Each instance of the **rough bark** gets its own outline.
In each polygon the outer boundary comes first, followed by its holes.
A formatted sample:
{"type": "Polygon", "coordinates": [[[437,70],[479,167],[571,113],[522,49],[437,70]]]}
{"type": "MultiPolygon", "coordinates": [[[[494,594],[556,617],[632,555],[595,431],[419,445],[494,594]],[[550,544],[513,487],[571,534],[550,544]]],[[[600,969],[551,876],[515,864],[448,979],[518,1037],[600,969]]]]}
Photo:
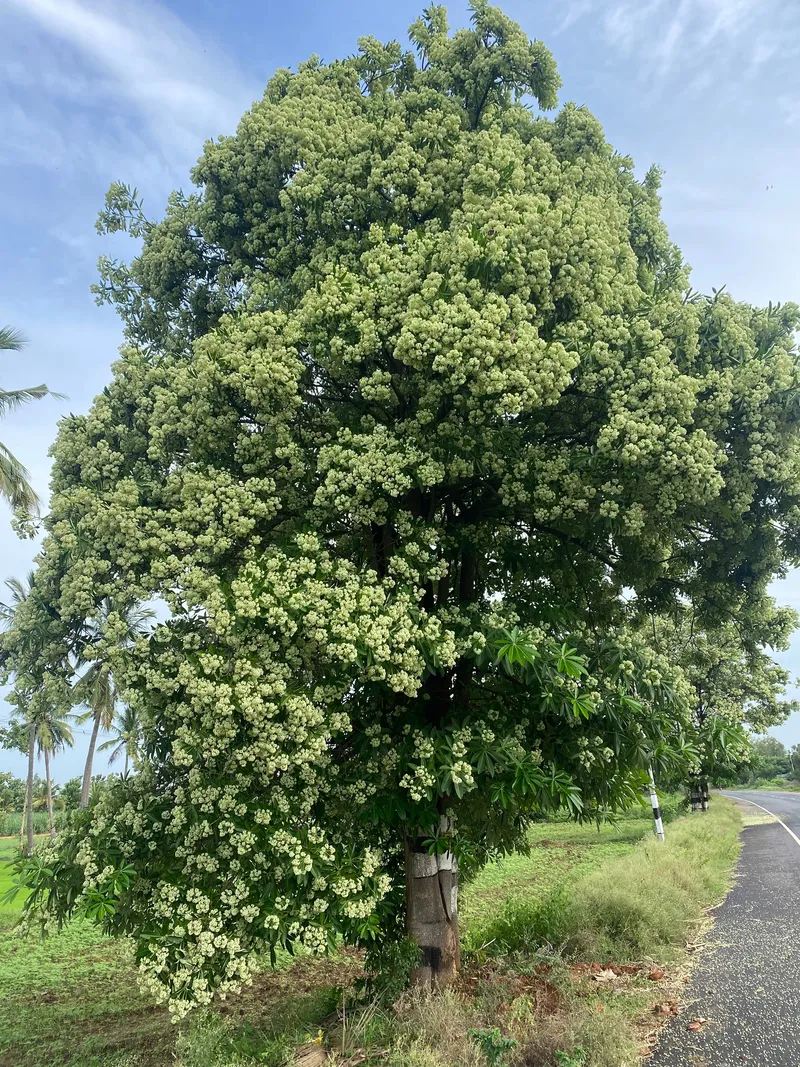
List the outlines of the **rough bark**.
{"type": "Polygon", "coordinates": [[[420,946],[421,960],[410,977],[413,987],[431,990],[453,981],[460,968],[460,939],[458,921],[458,869],[456,857],[450,852],[430,856],[424,846],[422,837],[407,837],[406,842],[406,885],[407,935],[420,946]]]}
{"type": "Polygon", "coordinates": [[[29,727],[28,768],[26,795],[26,854],[31,856],[34,846],[33,821],[33,789],[36,731],[35,723],[31,723],[29,727]]]}
{"type": "Polygon", "coordinates": [[[701,779],[700,784],[700,798],[701,810],[705,812],[709,810],[709,787],[707,779],[701,779]]]}
{"type": "Polygon", "coordinates": [[[44,755],[47,795],[48,820],[49,824],[49,831],[51,838],[55,836],[54,814],[53,805],[52,783],[50,769],[50,751],[45,747],[44,755]]]}
{"type": "Polygon", "coordinates": [[[96,714],[94,719],[92,732],[83,776],[80,803],[80,808],[84,809],[88,807],[91,785],[93,761],[98,734],[100,726],[100,715],[96,714]]]}

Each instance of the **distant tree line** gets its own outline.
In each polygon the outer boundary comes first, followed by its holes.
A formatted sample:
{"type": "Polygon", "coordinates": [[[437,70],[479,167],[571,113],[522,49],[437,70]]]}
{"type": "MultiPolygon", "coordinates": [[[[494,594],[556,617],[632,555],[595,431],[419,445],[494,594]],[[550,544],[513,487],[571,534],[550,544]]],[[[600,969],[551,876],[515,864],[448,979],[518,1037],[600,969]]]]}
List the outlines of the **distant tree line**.
{"type": "MultiPolygon", "coordinates": [[[[5,814],[22,813],[25,804],[26,790],[26,779],[15,776],[11,771],[0,772],[0,813],[5,814]]],[[[61,784],[51,783],[53,803],[56,812],[66,812],[79,810],[82,784],[82,776],[76,776],[61,784]]],[[[33,812],[46,811],[47,801],[47,784],[45,778],[35,774],[33,781],[33,812]]],[[[107,779],[105,775],[94,775],[92,779],[92,789],[101,788],[107,779]]]]}
{"type": "Polygon", "coordinates": [[[725,781],[731,781],[731,778],[739,784],[751,785],[763,781],[771,781],[782,779],[793,782],[800,782],[800,743],[788,748],[779,740],[770,735],[751,739],[747,762],[741,764],[735,776],[729,776],[725,781]]]}

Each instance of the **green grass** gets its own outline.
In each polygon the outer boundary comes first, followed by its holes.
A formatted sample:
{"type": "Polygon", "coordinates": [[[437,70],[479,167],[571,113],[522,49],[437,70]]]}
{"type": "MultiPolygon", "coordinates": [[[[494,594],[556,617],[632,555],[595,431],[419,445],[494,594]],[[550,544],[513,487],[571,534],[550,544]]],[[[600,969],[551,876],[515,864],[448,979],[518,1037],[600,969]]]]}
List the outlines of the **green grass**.
{"type": "MultiPolygon", "coordinates": [[[[107,940],[88,924],[79,921],[49,940],[21,939],[12,928],[21,900],[0,914],[0,1067],[279,1067],[291,1061],[293,1047],[314,1038],[324,1020],[330,1044],[389,1067],[485,1067],[495,1027],[519,1044],[508,1055],[507,1063],[554,1065],[556,1051],[592,1050],[586,1067],[619,1067],[633,1060],[636,1042],[631,1020],[645,1013],[657,992],[646,979],[630,981],[621,997],[609,989],[582,989],[572,973],[569,954],[586,959],[667,958],[677,953],[692,922],[722,893],[735,855],[738,817],[732,806],[715,797],[711,813],[670,822],[666,846],[654,842],[649,811],[632,812],[613,826],[581,826],[561,821],[538,824],[531,830],[530,851],[488,866],[464,890],[462,911],[468,984],[432,1005],[412,997],[398,1014],[385,1004],[350,1013],[344,1032],[329,1022],[342,988],[351,987],[361,965],[352,953],[321,960],[302,958],[263,975],[246,991],[175,1028],[165,1012],[138,992],[132,948],[128,942],[107,940]]],[[[16,840],[0,842],[0,859],[14,855],[16,840]]],[[[668,816],[677,813],[678,801],[664,801],[668,816]]],[[[0,867],[0,888],[9,879],[0,867]]]]}
{"type": "Polygon", "coordinates": [[[12,887],[12,875],[7,865],[8,861],[12,859],[16,851],[17,845],[17,841],[0,840],[0,913],[6,910],[10,910],[15,909],[16,905],[3,904],[1,897],[12,887]]]}
{"type": "Polygon", "coordinates": [[[740,847],[741,815],[732,803],[718,797],[711,811],[680,819],[669,828],[665,845],[650,838],[628,854],[584,877],[576,886],[566,910],[565,924],[572,947],[593,958],[604,957],[623,961],[655,956],[663,959],[685,945],[688,922],[699,920],[706,909],[724,897],[740,847]]]}
{"type": "Polygon", "coordinates": [[[173,1039],[167,1018],[138,993],[134,977],[132,948],[128,944],[108,941],[90,924],[76,921],[61,933],[44,940],[18,938],[6,918],[0,951],[0,1064],[17,1067],[66,1063],[86,1065],[106,1062],[106,1055],[126,1050],[138,1050],[137,1064],[163,1064],[173,1039]]]}
{"type": "MultiPolygon", "coordinates": [[[[486,1059],[475,1059],[470,1033],[491,1034],[495,1028],[518,1044],[505,1061],[508,1067],[638,1067],[652,1031],[654,1004],[681,996],[684,947],[705,920],[706,910],[725,896],[739,849],[740,814],[725,798],[715,798],[710,812],[678,819],[668,826],[665,844],[648,835],[633,845],[634,827],[620,826],[621,838],[614,842],[607,827],[581,871],[555,861],[566,876],[565,884],[552,887],[551,878],[531,869],[529,878],[498,903],[493,921],[497,940],[477,955],[476,979],[466,995],[451,994],[433,1012],[422,1002],[400,1016],[391,1038],[388,1063],[397,1067],[450,1067],[455,1064],[486,1065],[486,1059]],[[658,961],[664,976],[650,981],[650,969],[658,961]],[[596,981],[590,963],[605,969],[603,982],[596,981]],[[608,845],[617,847],[616,855],[608,855],[608,845]]],[[[485,881],[476,880],[474,890],[487,893],[504,887],[498,871],[487,871],[485,881]]],[[[510,869],[518,880],[526,867],[515,862],[510,869]]],[[[565,826],[561,832],[571,839],[573,830],[565,826]]]]}
{"type": "MultiPolygon", "coordinates": [[[[460,903],[464,946],[468,952],[487,946],[496,954],[519,946],[519,925],[524,925],[528,941],[559,940],[563,932],[556,924],[572,886],[582,877],[632,851],[638,842],[654,833],[650,808],[628,812],[613,824],[578,824],[565,820],[534,824],[529,835],[530,851],[527,855],[515,854],[486,866],[463,891],[460,903]]],[[[665,797],[662,806],[667,823],[678,814],[684,802],[680,796],[665,797]]]]}
{"type": "MultiPolygon", "coordinates": [[[[17,836],[12,838],[0,838],[0,916],[6,913],[15,913],[19,911],[22,903],[22,897],[17,897],[16,901],[3,903],[2,898],[8,890],[12,888],[13,880],[12,872],[8,865],[19,853],[19,840],[17,836]]],[[[34,838],[36,844],[45,839],[42,835],[34,838]]]]}
{"type": "MultiPolygon", "coordinates": [[[[175,1037],[164,1012],[154,1011],[150,1002],[138,993],[131,944],[107,939],[90,923],[76,921],[60,933],[43,940],[35,936],[22,936],[16,927],[24,899],[20,896],[0,906],[0,1067],[53,1067],[64,1063],[79,1067],[154,1067],[167,1063],[175,1037]]],[[[12,886],[12,876],[7,863],[17,855],[18,838],[0,839],[0,896],[12,886]]]]}

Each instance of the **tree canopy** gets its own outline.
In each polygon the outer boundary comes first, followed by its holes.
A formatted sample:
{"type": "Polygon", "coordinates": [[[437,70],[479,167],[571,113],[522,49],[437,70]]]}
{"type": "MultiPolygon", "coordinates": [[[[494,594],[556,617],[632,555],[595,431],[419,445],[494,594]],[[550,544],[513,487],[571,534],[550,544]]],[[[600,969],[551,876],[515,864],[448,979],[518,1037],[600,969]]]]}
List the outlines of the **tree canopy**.
{"type": "Polygon", "coordinates": [[[111,382],[87,415],[64,420],[55,449],[52,507],[30,618],[44,620],[47,647],[79,648],[107,602],[98,644],[144,731],[138,775],[110,787],[31,877],[31,903],[62,917],[77,908],[137,940],[142,971],[180,1013],[247,978],[254,953],[295,940],[321,950],[333,935],[364,941],[393,935],[406,908],[427,977],[457,965],[457,865],[475,864],[517,840],[527,818],[559,806],[591,818],[634,801],[648,766],[687,762],[691,690],[679,670],[630,623],[632,612],[662,614],[691,604],[703,626],[720,625],[764,598],[768,581],[798,557],[798,308],[754,308],[720,291],[707,298],[690,291],[687,268],[660,218],[658,169],[639,180],[587,109],[567,103],[550,119],[560,81],[550,53],[498,10],[475,0],[471,28],[449,35],[443,8],[434,5],[411,28],[412,51],[364,37],[354,57],[277,72],[233,135],[208,144],[192,175],[197,192],[172,194],[162,221],[147,220],[134,189],[112,186],[99,228],[131,231],[143,244],[130,265],[104,260],[97,298],[116,304],[128,334],[111,382]],[[129,649],[121,642],[124,605],[159,600],[169,615],[129,649]]]}
{"type": "Polygon", "coordinates": [[[667,615],[649,618],[641,624],[652,645],[679,667],[690,689],[690,720],[687,732],[696,750],[691,769],[700,781],[729,776],[749,759],[751,746],[749,731],[760,733],[782,722],[798,708],[797,701],[786,698],[786,690],[791,681],[790,672],[776,662],[769,652],[785,650],[797,622],[796,612],[787,608],[778,608],[769,596],[755,599],[723,622],[704,628],[691,607],[684,606],[667,615]]]}

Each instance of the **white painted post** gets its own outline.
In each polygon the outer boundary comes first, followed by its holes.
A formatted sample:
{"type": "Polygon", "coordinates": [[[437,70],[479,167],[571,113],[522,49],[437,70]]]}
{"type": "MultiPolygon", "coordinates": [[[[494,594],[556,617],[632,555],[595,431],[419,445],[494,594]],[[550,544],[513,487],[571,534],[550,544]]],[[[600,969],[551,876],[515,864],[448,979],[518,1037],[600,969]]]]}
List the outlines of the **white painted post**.
{"type": "Polygon", "coordinates": [[[657,839],[662,842],[665,840],[663,825],[652,767],[649,768],[649,789],[657,839]]]}

